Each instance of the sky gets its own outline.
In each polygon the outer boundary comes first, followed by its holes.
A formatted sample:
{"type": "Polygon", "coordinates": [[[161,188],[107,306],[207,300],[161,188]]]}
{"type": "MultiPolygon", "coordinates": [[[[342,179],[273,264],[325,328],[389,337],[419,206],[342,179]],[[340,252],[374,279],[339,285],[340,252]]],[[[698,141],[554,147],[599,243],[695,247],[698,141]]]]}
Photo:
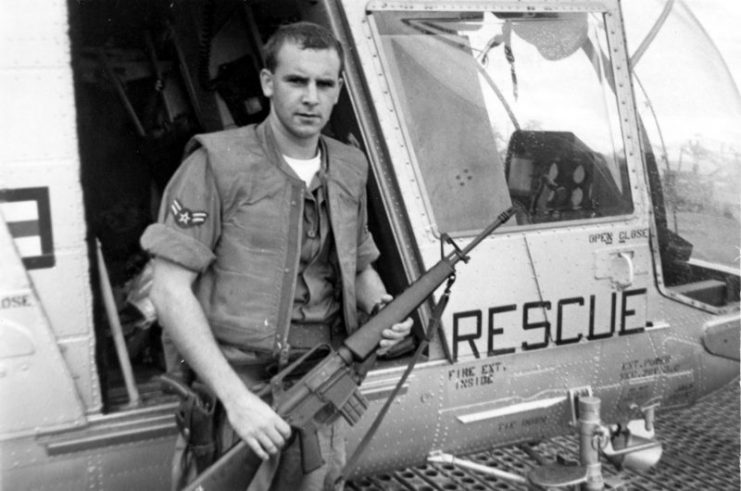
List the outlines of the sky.
{"type": "MultiPolygon", "coordinates": [[[[649,108],[650,114],[656,114],[662,135],[653,135],[653,139],[660,138],[665,142],[670,159],[680,153],[688,144],[695,142],[719,152],[738,151],[741,144],[741,95],[738,88],[741,81],[741,32],[737,27],[741,21],[741,2],[737,0],[676,0],[672,13],[646,51],[635,62],[636,79],[641,81],[636,87],[639,108],[649,108]],[[698,30],[696,23],[687,16],[684,6],[688,7],[704,30],[698,30]],[[708,38],[718,51],[709,49],[708,38]],[[718,54],[724,58],[725,66],[719,61],[718,54]]],[[[668,0],[623,0],[629,50],[636,53],[639,43],[645,40],[668,0]]],[[[652,120],[647,111],[643,119],[652,120]]]]}
{"type": "Polygon", "coordinates": [[[741,1],[737,0],[684,0],[704,27],[709,35],[723,55],[735,80],[737,87],[741,84],[741,30],[738,26],[741,22],[741,1]]]}

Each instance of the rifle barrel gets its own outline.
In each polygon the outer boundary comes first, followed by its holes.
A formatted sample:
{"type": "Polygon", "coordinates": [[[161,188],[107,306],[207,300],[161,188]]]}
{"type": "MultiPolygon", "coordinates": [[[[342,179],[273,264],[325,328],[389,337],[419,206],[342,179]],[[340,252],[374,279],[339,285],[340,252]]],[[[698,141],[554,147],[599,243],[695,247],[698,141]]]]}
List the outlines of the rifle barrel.
{"type": "Polygon", "coordinates": [[[496,220],[492,223],[470,242],[467,246],[463,248],[461,255],[465,256],[475,247],[496,229],[510,219],[516,212],[515,206],[512,206],[499,215],[496,220]]]}

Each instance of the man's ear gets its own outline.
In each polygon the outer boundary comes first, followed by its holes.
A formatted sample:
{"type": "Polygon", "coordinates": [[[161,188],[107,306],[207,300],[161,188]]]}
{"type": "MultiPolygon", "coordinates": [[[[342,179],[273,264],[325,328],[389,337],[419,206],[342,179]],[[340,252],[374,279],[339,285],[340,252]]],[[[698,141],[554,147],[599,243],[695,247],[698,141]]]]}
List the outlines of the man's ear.
{"type": "Polygon", "coordinates": [[[344,84],[344,79],[340,76],[338,79],[337,92],[334,103],[336,104],[339,100],[340,95],[344,84]]]}
{"type": "Polygon", "coordinates": [[[261,86],[264,96],[268,98],[272,97],[274,91],[273,84],[274,79],[274,75],[269,69],[263,68],[260,72],[260,78],[261,86]]]}

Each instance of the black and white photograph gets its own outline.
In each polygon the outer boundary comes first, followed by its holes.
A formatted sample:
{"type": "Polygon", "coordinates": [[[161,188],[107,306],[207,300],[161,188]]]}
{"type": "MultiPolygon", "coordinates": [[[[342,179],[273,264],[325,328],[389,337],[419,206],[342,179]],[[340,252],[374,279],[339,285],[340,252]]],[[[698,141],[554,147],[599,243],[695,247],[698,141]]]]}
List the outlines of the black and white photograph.
{"type": "Polygon", "coordinates": [[[0,0],[0,118],[0,491],[736,491],[741,487],[741,1],[727,0],[0,0]]]}

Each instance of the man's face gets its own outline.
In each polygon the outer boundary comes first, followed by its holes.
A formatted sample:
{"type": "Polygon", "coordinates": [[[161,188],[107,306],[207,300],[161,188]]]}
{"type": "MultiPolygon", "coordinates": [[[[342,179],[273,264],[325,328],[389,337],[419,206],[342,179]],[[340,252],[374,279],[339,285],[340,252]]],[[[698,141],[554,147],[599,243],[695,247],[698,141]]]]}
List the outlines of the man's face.
{"type": "Polygon", "coordinates": [[[337,52],[332,49],[315,50],[311,49],[302,49],[294,43],[285,43],[278,52],[276,66],[273,73],[266,69],[261,70],[261,81],[264,94],[271,99],[271,118],[276,118],[280,129],[289,137],[298,140],[316,139],[328,121],[334,106],[338,100],[342,82],[339,76],[340,62],[337,52]]]}

